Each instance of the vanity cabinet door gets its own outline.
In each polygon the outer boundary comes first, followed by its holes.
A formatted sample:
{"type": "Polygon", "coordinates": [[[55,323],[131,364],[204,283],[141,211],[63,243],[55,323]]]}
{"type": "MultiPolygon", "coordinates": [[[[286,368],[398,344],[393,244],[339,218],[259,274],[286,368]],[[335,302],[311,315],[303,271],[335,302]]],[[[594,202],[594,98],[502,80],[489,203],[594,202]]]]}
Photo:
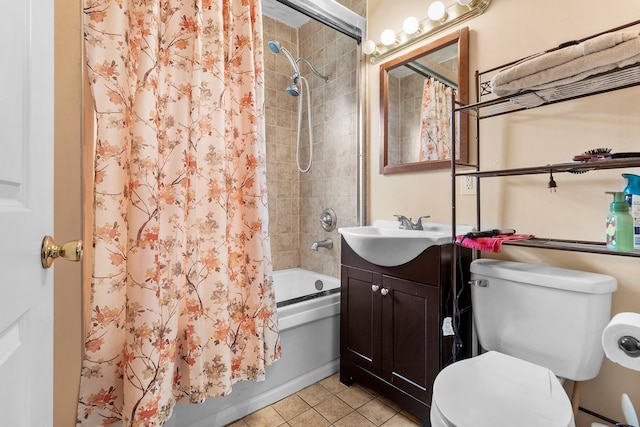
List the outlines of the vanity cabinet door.
{"type": "Polygon", "coordinates": [[[380,290],[382,283],[382,274],[345,266],[342,266],[341,307],[341,357],[348,360],[372,373],[379,375],[381,371],[381,305],[380,290]]]}
{"type": "Polygon", "coordinates": [[[382,289],[386,290],[382,295],[382,349],[383,367],[382,376],[393,385],[423,402],[430,402],[433,382],[439,370],[440,362],[439,327],[440,305],[440,293],[438,287],[384,275],[382,289]]]}

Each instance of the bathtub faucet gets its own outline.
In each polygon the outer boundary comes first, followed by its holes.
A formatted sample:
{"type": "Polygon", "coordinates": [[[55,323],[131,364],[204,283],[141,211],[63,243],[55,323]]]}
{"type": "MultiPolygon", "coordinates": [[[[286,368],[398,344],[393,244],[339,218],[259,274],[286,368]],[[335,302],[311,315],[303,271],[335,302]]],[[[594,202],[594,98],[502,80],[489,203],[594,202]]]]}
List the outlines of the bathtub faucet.
{"type": "Polygon", "coordinates": [[[333,242],[331,238],[327,238],[325,239],[320,241],[316,241],[311,244],[310,249],[314,251],[318,251],[318,248],[323,247],[328,249],[332,249],[333,247],[333,242]]]}

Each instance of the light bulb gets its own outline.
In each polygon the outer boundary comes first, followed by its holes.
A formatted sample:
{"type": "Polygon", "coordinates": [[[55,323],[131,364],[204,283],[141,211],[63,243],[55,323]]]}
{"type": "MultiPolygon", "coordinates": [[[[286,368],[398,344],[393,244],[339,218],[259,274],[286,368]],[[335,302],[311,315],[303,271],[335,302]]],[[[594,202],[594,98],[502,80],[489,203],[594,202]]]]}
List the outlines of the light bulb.
{"type": "Polygon", "coordinates": [[[476,0],[457,0],[458,4],[459,4],[462,6],[466,6],[473,7],[476,2],[476,0]]]}
{"type": "Polygon", "coordinates": [[[367,40],[363,42],[362,47],[362,52],[367,55],[371,55],[375,52],[377,47],[374,41],[372,40],[367,40]]]}
{"type": "Polygon", "coordinates": [[[441,1],[435,1],[429,6],[428,11],[428,16],[431,20],[438,21],[442,20],[445,16],[446,15],[445,6],[441,1]]]}
{"type": "Polygon", "coordinates": [[[407,18],[406,18],[403,24],[403,30],[406,34],[410,35],[416,33],[419,29],[419,24],[418,19],[412,16],[407,18]]]}
{"type": "Polygon", "coordinates": [[[396,35],[394,31],[390,29],[385,29],[381,34],[380,39],[382,43],[386,46],[390,46],[396,43],[396,35]]]}

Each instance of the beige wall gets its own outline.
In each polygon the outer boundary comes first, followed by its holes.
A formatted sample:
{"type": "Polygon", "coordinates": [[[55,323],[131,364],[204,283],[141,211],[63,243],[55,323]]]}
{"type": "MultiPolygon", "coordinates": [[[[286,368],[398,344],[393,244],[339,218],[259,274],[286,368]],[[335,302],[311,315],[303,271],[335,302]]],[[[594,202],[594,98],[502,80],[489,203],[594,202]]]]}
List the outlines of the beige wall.
{"type": "MultiPolygon", "coordinates": [[[[55,0],[55,113],[54,232],[57,243],[82,238],[82,218],[81,195],[82,183],[81,160],[82,110],[81,45],[81,0],[55,0]]],[[[81,264],[57,260],[54,267],[54,427],[66,427],[75,425],[81,357],[81,294],[81,264]]]]}
{"type": "MultiPolygon", "coordinates": [[[[637,151],[640,134],[640,88],[634,88],[483,121],[481,159],[486,168],[517,167],[570,161],[572,156],[593,148],[608,147],[616,152],[637,151]]],[[[542,236],[604,241],[604,222],[610,201],[604,191],[621,191],[625,184],[618,171],[590,172],[582,175],[558,174],[554,176],[559,186],[555,194],[547,189],[548,176],[540,175],[509,178],[490,178],[482,181],[483,203],[483,228],[508,227],[542,236]]],[[[592,0],[576,0],[506,1],[494,0],[484,15],[462,24],[470,28],[470,70],[491,68],[552,47],[566,41],[584,37],[633,21],[638,1],[622,0],[612,5],[592,0]]],[[[394,213],[413,217],[430,213],[433,221],[450,222],[450,174],[448,170],[385,176],[378,174],[378,155],[380,138],[378,112],[378,66],[369,64],[368,69],[368,184],[369,221],[392,218],[394,213]]],[[[613,314],[624,311],[640,311],[640,286],[638,279],[640,260],[632,258],[541,250],[505,248],[499,257],[529,262],[542,262],[562,267],[605,273],[616,277],[619,287],[613,298],[613,314]]],[[[640,408],[640,373],[627,370],[605,360],[599,377],[584,384],[581,405],[593,411],[623,422],[619,401],[621,393],[628,392],[636,406],[640,408]]],[[[401,3],[384,0],[369,0],[369,31],[375,39],[384,28],[401,29],[404,18],[412,13],[420,19],[426,18],[426,5],[419,0],[407,0],[401,3]]],[[[472,196],[461,196],[458,221],[473,222],[472,196]]],[[[594,419],[581,413],[578,418],[578,426],[589,426],[594,419]]]]}

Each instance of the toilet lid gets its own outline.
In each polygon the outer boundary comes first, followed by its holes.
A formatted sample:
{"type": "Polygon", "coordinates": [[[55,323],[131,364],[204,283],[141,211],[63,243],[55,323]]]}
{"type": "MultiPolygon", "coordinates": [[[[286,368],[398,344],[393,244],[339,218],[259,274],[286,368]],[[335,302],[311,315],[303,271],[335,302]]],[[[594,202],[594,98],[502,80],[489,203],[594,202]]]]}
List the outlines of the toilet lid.
{"type": "Polygon", "coordinates": [[[502,426],[536,427],[545,426],[569,427],[574,425],[571,404],[567,395],[562,386],[553,373],[546,368],[498,352],[490,351],[474,358],[463,360],[446,367],[435,379],[432,405],[435,405],[443,417],[453,426],[495,427],[502,426]]]}

